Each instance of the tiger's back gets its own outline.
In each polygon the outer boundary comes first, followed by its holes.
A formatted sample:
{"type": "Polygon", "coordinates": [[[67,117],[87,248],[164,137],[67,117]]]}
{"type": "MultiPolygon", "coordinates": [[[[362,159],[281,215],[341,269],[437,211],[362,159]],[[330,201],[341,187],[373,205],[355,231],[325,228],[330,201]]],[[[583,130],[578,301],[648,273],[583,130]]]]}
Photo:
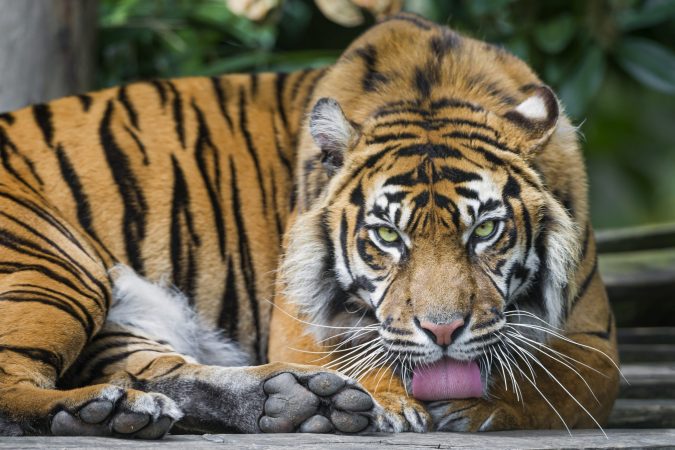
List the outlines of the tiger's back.
{"type": "Polygon", "coordinates": [[[44,197],[73,226],[83,233],[107,267],[119,262],[129,265],[138,273],[154,281],[164,277],[184,292],[209,322],[223,328],[260,361],[264,361],[270,304],[261,300],[270,299],[283,229],[291,207],[295,136],[307,92],[321,73],[317,70],[290,74],[236,75],[218,78],[195,78],[139,83],[38,105],[0,116],[3,156],[2,180],[44,197]]]}

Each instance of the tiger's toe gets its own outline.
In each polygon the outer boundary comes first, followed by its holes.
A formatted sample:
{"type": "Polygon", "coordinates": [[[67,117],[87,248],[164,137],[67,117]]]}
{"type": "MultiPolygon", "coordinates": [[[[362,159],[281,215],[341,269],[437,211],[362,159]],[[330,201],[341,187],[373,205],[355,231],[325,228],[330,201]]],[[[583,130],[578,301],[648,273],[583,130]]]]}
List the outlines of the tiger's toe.
{"type": "Polygon", "coordinates": [[[263,388],[268,397],[264,406],[264,414],[259,421],[260,430],[265,433],[296,432],[328,433],[335,431],[346,433],[357,433],[366,429],[370,423],[369,415],[375,405],[370,395],[358,388],[351,382],[336,374],[328,372],[322,372],[314,374],[294,374],[287,372],[275,376],[266,381],[263,388]]]}
{"type": "Polygon", "coordinates": [[[181,417],[181,412],[172,400],[161,394],[105,388],[99,397],[78,408],[63,409],[57,412],[52,419],[50,428],[53,435],[76,436],[108,436],[147,439],[157,439],[163,437],[169,430],[175,421],[181,417]]]}

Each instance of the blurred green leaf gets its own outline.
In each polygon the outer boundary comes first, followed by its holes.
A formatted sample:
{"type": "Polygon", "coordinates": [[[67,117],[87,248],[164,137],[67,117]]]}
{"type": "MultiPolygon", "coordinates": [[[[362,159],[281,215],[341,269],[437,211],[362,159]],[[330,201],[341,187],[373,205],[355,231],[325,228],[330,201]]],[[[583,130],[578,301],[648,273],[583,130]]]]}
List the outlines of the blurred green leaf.
{"type": "Polygon", "coordinates": [[[602,51],[599,47],[593,47],[584,54],[583,58],[579,64],[574,66],[560,90],[560,95],[567,112],[573,117],[580,119],[588,104],[600,87],[605,73],[606,64],[604,55],[602,51]]]}
{"type": "Polygon", "coordinates": [[[643,3],[645,4],[639,9],[627,8],[620,12],[616,19],[621,30],[626,31],[630,31],[655,25],[671,19],[675,19],[675,1],[671,0],[651,0],[643,3]]]}
{"type": "Polygon", "coordinates": [[[662,92],[671,94],[675,93],[675,53],[656,42],[643,38],[635,38],[627,37],[619,41],[615,51],[615,57],[620,65],[637,80],[647,86],[662,92]]]}
{"type": "Polygon", "coordinates": [[[562,14],[547,22],[537,26],[534,33],[535,41],[539,47],[547,53],[556,54],[565,49],[574,36],[576,31],[575,22],[574,17],[570,14],[562,14]]]}

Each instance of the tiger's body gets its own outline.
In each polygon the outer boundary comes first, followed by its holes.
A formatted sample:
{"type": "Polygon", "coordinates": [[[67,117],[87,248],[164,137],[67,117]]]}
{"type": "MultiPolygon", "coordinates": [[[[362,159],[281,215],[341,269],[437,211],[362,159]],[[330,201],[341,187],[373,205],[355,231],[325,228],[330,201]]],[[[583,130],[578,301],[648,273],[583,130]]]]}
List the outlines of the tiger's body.
{"type": "MultiPolygon", "coordinates": [[[[540,81],[516,58],[411,16],[403,15],[378,25],[353,45],[333,68],[282,74],[237,75],[140,83],[38,105],[0,116],[0,434],[44,433],[160,437],[173,425],[186,432],[360,431],[368,429],[425,431],[432,423],[426,406],[406,394],[409,377],[393,364],[365,372],[362,385],[374,395],[375,403],[352,381],[314,365],[317,358],[301,351],[325,351],[319,340],[330,336],[304,324],[309,320],[320,327],[355,325],[347,312],[356,307],[375,329],[382,319],[364,299],[377,290],[363,278],[348,291],[346,275],[336,284],[336,255],[358,248],[385,266],[383,254],[359,244],[349,231],[336,246],[327,243],[356,214],[326,215],[320,225],[315,220],[329,201],[341,208],[338,185],[352,192],[360,173],[351,170],[388,144],[425,137],[408,129],[411,114],[417,114],[433,150],[450,126],[482,143],[484,168],[515,165],[519,184],[526,180],[545,198],[534,197],[531,204],[568,212],[569,243],[582,247],[578,257],[571,250],[566,279],[552,299],[564,305],[537,304],[531,309],[581,343],[598,348],[616,360],[613,321],[595,264],[595,250],[587,212],[584,170],[571,127],[564,117],[538,125],[534,138],[515,121],[503,134],[486,142],[472,126],[490,127],[484,116],[488,110],[502,116],[517,107],[540,81]],[[368,140],[372,150],[344,154],[328,131],[306,118],[322,104],[335,123],[349,124],[360,131],[343,143],[350,148],[368,140]],[[468,54],[481,62],[473,73],[461,73],[461,83],[448,80],[444,69],[468,54]],[[297,299],[288,296],[297,290],[298,256],[317,268],[297,299]],[[147,282],[164,278],[179,289],[203,319],[194,319],[177,294],[147,282]],[[538,139],[537,156],[512,162],[500,145],[523,150],[538,139]],[[209,343],[194,334],[214,335],[213,328],[223,329],[245,354],[215,336],[209,343]],[[372,116],[399,119],[381,134],[372,116]],[[346,121],[323,101],[323,97],[335,98],[346,112],[346,121]],[[180,337],[181,317],[202,327],[180,337]],[[430,43],[428,52],[409,51],[419,40],[430,43]],[[303,229],[318,241],[300,243],[303,229]],[[284,238],[287,256],[277,278],[284,238]],[[459,108],[459,115],[448,122],[442,118],[459,108]]],[[[528,401],[523,410],[494,373],[484,373],[498,402],[486,398],[467,408],[466,400],[436,403],[429,409],[439,429],[496,429],[508,427],[558,427],[563,424],[536,392],[523,392],[528,401]]],[[[616,372],[606,359],[584,348],[553,340],[558,349],[602,372],[608,379],[577,366],[602,401],[596,406],[574,373],[556,368],[579,400],[601,421],[606,417],[616,392],[616,372]]],[[[570,425],[588,425],[577,404],[549,389],[552,380],[542,386],[570,425]]],[[[403,307],[386,304],[385,329],[410,314],[403,307]]],[[[377,170],[398,175],[400,168],[395,158],[377,170]]],[[[401,284],[394,291],[402,294],[411,288],[401,284]]],[[[430,227],[433,221],[421,219],[419,227],[430,227]]],[[[542,265],[527,265],[533,276],[542,265]]],[[[430,274],[423,283],[438,284],[430,274]]],[[[517,210],[527,209],[527,196],[517,210]]],[[[439,262],[429,257],[420,265],[439,262]]]]}

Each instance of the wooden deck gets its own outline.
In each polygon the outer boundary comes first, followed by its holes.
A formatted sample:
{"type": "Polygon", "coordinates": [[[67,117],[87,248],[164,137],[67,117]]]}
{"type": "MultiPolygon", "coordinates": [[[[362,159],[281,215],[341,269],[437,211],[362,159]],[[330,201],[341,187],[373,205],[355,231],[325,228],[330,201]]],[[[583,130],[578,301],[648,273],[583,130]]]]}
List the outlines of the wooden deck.
{"type": "Polygon", "coordinates": [[[320,449],[324,448],[347,449],[408,449],[495,448],[534,449],[570,448],[675,448],[675,429],[654,429],[644,430],[616,429],[607,431],[607,439],[598,430],[574,430],[571,436],[565,432],[553,431],[515,431],[471,434],[453,433],[436,433],[420,434],[404,433],[396,435],[384,434],[358,436],[290,434],[268,435],[215,435],[193,436],[170,436],[161,441],[132,441],[104,438],[36,437],[0,438],[0,449],[47,448],[72,449],[134,448],[138,450],[155,449],[179,449],[183,450],[239,448],[246,449],[320,449]]]}

